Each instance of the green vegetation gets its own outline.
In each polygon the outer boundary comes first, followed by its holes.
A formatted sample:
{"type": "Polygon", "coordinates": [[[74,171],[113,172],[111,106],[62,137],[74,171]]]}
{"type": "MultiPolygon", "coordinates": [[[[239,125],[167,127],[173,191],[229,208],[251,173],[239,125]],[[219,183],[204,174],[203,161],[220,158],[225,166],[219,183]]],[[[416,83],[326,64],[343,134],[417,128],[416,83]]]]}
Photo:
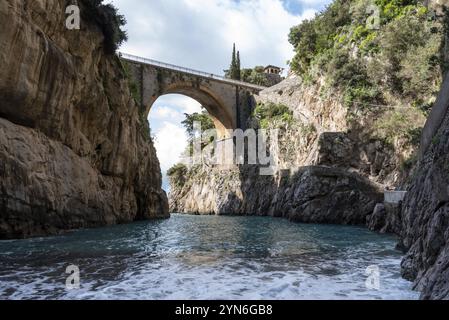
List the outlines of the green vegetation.
{"type": "Polygon", "coordinates": [[[241,68],[240,53],[238,50],[236,53],[236,47],[234,43],[233,48],[231,64],[229,70],[225,70],[226,75],[225,76],[230,79],[237,80],[241,80],[241,68]]]}
{"type": "Polygon", "coordinates": [[[418,157],[416,153],[414,154],[413,154],[408,158],[404,160],[401,164],[401,168],[402,170],[407,172],[411,170],[416,164],[418,161],[418,157]]]}
{"type": "Polygon", "coordinates": [[[120,60],[127,79],[129,84],[129,89],[133,98],[138,106],[141,106],[141,98],[140,85],[134,79],[131,74],[131,69],[130,65],[127,61],[123,60],[120,60]]]}
{"type": "Polygon", "coordinates": [[[348,108],[360,110],[375,110],[382,106],[395,104],[399,101],[405,104],[416,106],[425,112],[438,91],[441,81],[441,70],[443,62],[441,58],[440,50],[443,37],[443,28],[440,21],[433,18],[426,7],[416,0],[335,0],[329,7],[311,20],[307,20],[290,30],[289,41],[294,46],[296,54],[290,62],[291,69],[306,79],[314,81],[324,76],[329,86],[342,93],[343,101],[348,108]]]}
{"type": "Polygon", "coordinates": [[[169,177],[171,185],[174,186],[181,187],[184,185],[188,170],[188,168],[183,164],[177,164],[171,168],[167,171],[167,176],[169,177]]]}
{"type": "Polygon", "coordinates": [[[201,139],[201,143],[202,149],[214,140],[211,136],[211,140],[206,141],[201,137],[196,136],[196,134],[194,126],[195,122],[201,123],[201,128],[202,132],[209,130],[215,129],[215,125],[210,115],[204,109],[202,113],[185,114],[186,119],[182,123],[186,130],[189,137],[189,143],[185,152],[188,156],[193,154],[193,143],[198,140],[194,139],[201,139]]]}
{"type": "Polygon", "coordinates": [[[253,68],[241,68],[240,52],[236,50],[235,44],[234,44],[232,56],[231,64],[229,69],[224,71],[226,78],[245,82],[261,86],[269,87],[271,84],[265,72],[265,68],[262,66],[257,66],[253,68]]]}
{"type": "Polygon", "coordinates": [[[441,139],[441,135],[437,134],[439,135],[435,135],[432,139],[432,145],[438,145],[440,143],[441,139]]]}
{"type": "Polygon", "coordinates": [[[123,42],[127,41],[128,38],[126,32],[121,28],[126,25],[126,20],[124,16],[118,13],[118,9],[111,4],[103,4],[104,0],[83,0],[84,5],[86,10],[81,10],[85,15],[86,20],[94,22],[99,25],[104,35],[104,49],[107,54],[114,54],[123,42]]]}
{"type": "Polygon", "coordinates": [[[204,111],[201,113],[185,114],[186,119],[182,122],[189,136],[190,142],[191,140],[192,142],[195,137],[194,123],[197,122],[201,123],[201,130],[203,131],[212,129],[216,128],[213,121],[207,112],[208,111],[204,111]]]}
{"type": "Polygon", "coordinates": [[[406,145],[415,146],[419,145],[422,131],[423,128],[418,125],[424,122],[424,115],[418,110],[410,108],[399,111],[392,110],[385,113],[376,121],[374,127],[376,136],[385,140],[389,144],[393,145],[397,139],[401,139],[401,142],[406,145]]]}
{"type": "Polygon", "coordinates": [[[250,83],[261,86],[270,86],[270,84],[264,72],[264,67],[262,66],[256,66],[255,68],[251,69],[247,68],[241,70],[241,80],[245,82],[250,83]]]}
{"type": "Polygon", "coordinates": [[[267,103],[268,104],[259,103],[255,109],[253,113],[253,118],[257,119],[261,128],[264,129],[269,129],[273,125],[279,124],[282,125],[292,124],[294,122],[293,113],[287,106],[281,104],[267,103]]]}
{"type": "MultiPolygon", "coordinates": [[[[195,139],[203,139],[202,137],[198,137],[195,132],[194,123],[197,122],[201,123],[201,131],[216,129],[213,121],[207,112],[203,111],[202,113],[185,114],[186,119],[182,123],[186,130],[188,134],[189,138],[189,143],[185,152],[188,156],[193,154],[193,144],[195,141],[195,139]]],[[[187,175],[189,173],[189,169],[183,164],[177,164],[171,168],[166,172],[170,180],[171,185],[178,187],[183,187],[186,181],[187,175]]],[[[211,142],[202,140],[201,143],[203,148],[211,142]]],[[[191,170],[190,172],[194,174],[191,170]]]]}
{"type": "Polygon", "coordinates": [[[312,124],[306,124],[300,123],[298,124],[299,128],[300,132],[301,132],[302,136],[308,137],[317,133],[317,131],[316,127],[312,124]]]}
{"type": "Polygon", "coordinates": [[[242,69],[241,67],[240,52],[236,50],[235,44],[234,44],[231,63],[229,70],[225,70],[225,77],[230,79],[237,80],[262,86],[269,86],[270,84],[264,72],[264,66],[257,66],[254,68],[246,68],[242,69]]]}
{"type": "Polygon", "coordinates": [[[444,73],[448,71],[449,69],[449,8],[445,7],[443,8],[444,12],[443,24],[444,28],[444,34],[445,38],[443,44],[442,42],[440,53],[441,51],[441,59],[443,62],[443,71],[444,73]]]}
{"type": "Polygon", "coordinates": [[[141,101],[141,97],[140,84],[134,80],[131,74],[131,67],[129,62],[123,60],[119,60],[123,68],[124,74],[127,80],[128,80],[128,84],[131,95],[135,102],[138,107],[139,115],[139,122],[140,128],[144,138],[148,141],[152,139],[151,135],[151,131],[147,117],[146,111],[141,101]]]}

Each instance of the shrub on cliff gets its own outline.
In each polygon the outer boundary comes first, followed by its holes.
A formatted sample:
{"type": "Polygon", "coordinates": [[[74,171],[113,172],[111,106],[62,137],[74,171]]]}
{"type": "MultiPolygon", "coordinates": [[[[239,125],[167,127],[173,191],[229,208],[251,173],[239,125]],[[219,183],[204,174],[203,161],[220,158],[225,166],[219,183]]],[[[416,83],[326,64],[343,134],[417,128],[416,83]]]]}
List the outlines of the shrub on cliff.
{"type": "Polygon", "coordinates": [[[264,72],[264,67],[260,66],[258,66],[252,69],[250,68],[241,69],[241,80],[245,82],[250,83],[261,86],[266,86],[266,87],[270,86],[270,83],[265,73],[264,72]]]}
{"type": "Polygon", "coordinates": [[[395,141],[400,141],[401,144],[415,146],[419,144],[422,131],[422,127],[418,125],[423,122],[423,114],[417,110],[412,108],[407,108],[400,111],[396,110],[392,110],[388,111],[376,120],[374,127],[375,132],[375,136],[382,139],[389,144],[394,145],[395,141]]]}
{"type": "Polygon", "coordinates": [[[268,129],[272,124],[279,125],[291,124],[294,120],[293,116],[293,112],[286,106],[282,104],[269,103],[263,104],[265,103],[259,103],[255,109],[253,113],[253,117],[258,121],[261,128],[264,129],[268,129]]]}
{"type": "Polygon", "coordinates": [[[311,20],[305,21],[291,29],[289,40],[294,47],[296,54],[290,63],[291,69],[304,78],[313,80],[323,76],[327,81],[329,86],[342,93],[344,101],[349,108],[358,109],[374,108],[399,102],[414,105],[428,105],[430,100],[434,98],[441,82],[440,66],[442,62],[440,48],[443,37],[443,30],[441,21],[434,19],[425,6],[416,0],[335,0],[329,7],[311,20]]]}
{"type": "Polygon", "coordinates": [[[171,168],[167,171],[167,176],[169,177],[170,183],[172,186],[176,186],[181,187],[184,185],[186,177],[187,177],[188,169],[184,164],[177,164],[171,168]]]}
{"type": "Polygon", "coordinates": [[[194,123],[200,123],[201,125],[201,130],[203,131],[208,130],[216,128],[215,127],[214,123],[211,118],[207,111],[203,111],[202,113],[184,114],[186,118],[182,123],[188,134],[190,142],[191,141],[195,138],[194,123]]]}
{"type": "Polygon", "coordinates": [[[131,68],[130,63],[125,60],[121,60],[121,63],[126,77],[128,81],[130,92],[135,101],[137,105],[141,106],[142,105],[141,98],[141,92],[140,85],[134,78],[131,73],[131,68]]]}
{"type": "Polygon", "coordinates": [[[104,0],[81,0],[85,6],[84,14],[87,20],[95,22],[101,29],[105,37],[104,44],[104,49],[107,54],[114,54],[123,42],[126,42],[128,38],[126,32],[121,28],[126,25],[126,20],[124,16],[118,13],[118,9],[111,4],[103,4],[104,0]]]}
{"type": "Polygon", "coordinates": [[[201,113],[185,114],[185,120],[181,122],[187,132],[188,136],[188,141],[189,143],[184,153],[187,157],[193,154],[193,142],[201,140],[201,144],[202,148],[203,148],[213,141],[212,136],[208,142],[202,137],[198,137],[196,134],[194,124],[199,122],[201,125],[201,130],[204,134],[204,131],[209,130],[215,129],[215,125],[210,115],[204,109],[201,113]]]}

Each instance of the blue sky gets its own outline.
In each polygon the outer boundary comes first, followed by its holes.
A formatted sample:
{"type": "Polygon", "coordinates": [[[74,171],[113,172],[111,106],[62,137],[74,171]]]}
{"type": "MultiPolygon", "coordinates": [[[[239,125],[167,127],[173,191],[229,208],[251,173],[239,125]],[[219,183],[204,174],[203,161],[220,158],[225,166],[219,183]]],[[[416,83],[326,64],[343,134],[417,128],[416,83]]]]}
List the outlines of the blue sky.
{"type": "MultiPolygon", "coordinates": [[[[234,41],[241,53],[243,67],[272,64],[286,68],[286,63],[293,55],[293,49],[288,42],[288,34],[291,27],[298,24],[304,19],[310,18],[332,0],[149,0],[111,0],[126,17],[129,40],[120,51],[212,73],[221,74],[229,65],[234,41]]],[[[151,129],[163,173],[180,160],[180,156],[186,145],[187,136],[181,125],[185,113],[199,112],[202,108],[196,101],[181,95],[167,95],[159,98],[153,106],[149,116],[151,129]]],[[[164,176],[164,189],[168,187],[166,178],[164,176]]]]}

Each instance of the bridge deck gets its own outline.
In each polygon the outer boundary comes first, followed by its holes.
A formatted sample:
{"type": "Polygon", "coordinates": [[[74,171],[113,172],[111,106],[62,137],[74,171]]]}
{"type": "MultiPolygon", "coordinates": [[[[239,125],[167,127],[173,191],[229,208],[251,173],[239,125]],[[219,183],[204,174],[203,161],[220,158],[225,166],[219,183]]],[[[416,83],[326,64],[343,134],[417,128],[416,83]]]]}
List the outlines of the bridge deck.
{"type": "Polygon", "coordinates": [[[266,87],[240,81],[229,79],[219,75],[214,74],[187,68],[166,63],[150,59],[128,54],[119,52],[119,57],[125,60],[163,68],[167,69],[181,72],[206,78],[234,85],[258,90],[262,90],[266,89],[266,87]]]}

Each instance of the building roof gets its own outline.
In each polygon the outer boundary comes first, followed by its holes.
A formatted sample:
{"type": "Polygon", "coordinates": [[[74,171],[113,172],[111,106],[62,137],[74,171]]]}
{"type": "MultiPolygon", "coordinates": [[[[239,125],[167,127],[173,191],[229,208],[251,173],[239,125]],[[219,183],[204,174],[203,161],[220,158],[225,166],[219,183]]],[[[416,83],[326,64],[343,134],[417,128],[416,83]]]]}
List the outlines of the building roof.
{"type": "Polygon", "coordinates": [[[269,65],[265,67],[265,70],[269,68],[273,68],[281,70],[282,68],[276,66],[270,65],[269,65]]]}

